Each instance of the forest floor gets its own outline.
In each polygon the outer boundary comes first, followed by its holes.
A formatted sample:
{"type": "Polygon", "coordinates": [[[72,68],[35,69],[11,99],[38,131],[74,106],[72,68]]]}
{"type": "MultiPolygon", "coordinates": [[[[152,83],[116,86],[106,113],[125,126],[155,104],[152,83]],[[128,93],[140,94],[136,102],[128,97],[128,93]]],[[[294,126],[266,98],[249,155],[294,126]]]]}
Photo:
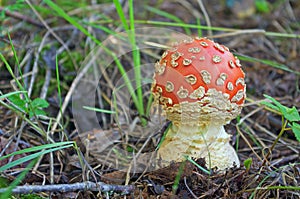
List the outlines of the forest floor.
{"type": "Polygon", "coordinates": [[[1,20],[0,51],[1,55],[0,68],[0,188],[10,187],[14,190],[0,189],[2,198],[191,198],[300,198],[300,127],[299,123],[300,93],[300,0],[271,0],[219,1],[215,0],[189,1],[133,1],[76,1],[26,0],[22,1],[0,1],[1,20]],[[147,160],[135,168],[135,157],[144,153],[153,154],[169,122],[157,114],[152,108],[151,85],[155,62],[159,59],[166,46],[185,35],[207,37],[226,46],[241,60],[242,68],[246,75],[247,97],[240,116],[224,127],[231,136],[231,143],[236,150],[241,162],[241,168],[231,168],[223,172],[207,167],[203,159],[172,164],[168,167],[154,170],[147,167],[147,160]],[[34,195],[29,184],[40,190],[34,195]],[[16,185],[24,190],[16,194],[16,185]],[[88,181],[92,184],[75,184],[88,181]],[[74,190],[67,185],[77,185],[74,190]],[[59,185],[54,187],[44,185],[59,185]]]}

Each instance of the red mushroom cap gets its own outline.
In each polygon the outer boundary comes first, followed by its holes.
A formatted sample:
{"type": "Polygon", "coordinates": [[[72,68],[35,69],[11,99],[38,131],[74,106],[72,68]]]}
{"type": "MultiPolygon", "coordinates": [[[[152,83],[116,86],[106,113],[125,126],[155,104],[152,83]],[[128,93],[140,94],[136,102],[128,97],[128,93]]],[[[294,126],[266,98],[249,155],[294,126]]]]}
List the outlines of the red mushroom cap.
{"type": "Polygon", "coordinates": [[[211,120],[212,117],[222,117],[225,123],[236,117],[240,112],[245,99],[245,90],[246,86],[244,82],[245,75],[241,68],[240,60],[232,54],[228,48],[205,38],[185,39],[171,49],[164,52],[161,59],[155,65],[154,81],[152,86],[152,90],[156,102],[160,103],[167,112],[167,117],[171,120],[180,120],[184,117],[194,117],[207,120],[211,120]]]}

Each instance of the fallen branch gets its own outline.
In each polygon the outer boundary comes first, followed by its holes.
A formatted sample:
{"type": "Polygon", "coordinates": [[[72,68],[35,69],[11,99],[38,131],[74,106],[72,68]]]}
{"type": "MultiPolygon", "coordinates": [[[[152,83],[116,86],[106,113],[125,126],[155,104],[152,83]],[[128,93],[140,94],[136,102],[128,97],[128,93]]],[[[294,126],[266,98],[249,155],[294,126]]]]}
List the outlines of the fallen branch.
{"type": "MultiPolygon", "coordinates": [[[[132,185],[112,185],[101,182],[96,183],[87,181],[89,182],[76,183],[72,184],[67,184],[45,185],[29,185],[19,186],[15,187],[12,191],[12,193],[17,194],[26,194],[30,193],[47,192],[62,192],[83,191],[91,191],[112,192],[116,192],[124,194],[128,194],[132,192],[134,190],[134,186],[132,185]]],[[[8,188],[0,188],[0,193],[2,193],[8,190],[8,188]]]]}

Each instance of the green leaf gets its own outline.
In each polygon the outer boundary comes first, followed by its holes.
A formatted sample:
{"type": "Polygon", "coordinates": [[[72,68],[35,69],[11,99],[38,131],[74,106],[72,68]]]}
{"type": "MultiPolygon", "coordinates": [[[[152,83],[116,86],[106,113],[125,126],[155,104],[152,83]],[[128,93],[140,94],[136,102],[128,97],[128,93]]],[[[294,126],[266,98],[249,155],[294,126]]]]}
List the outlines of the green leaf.
{"type": "Polygon", "coordinates": [[[35,115],[36,116],[47,116],[46,112],[40,109],[36,108],[34,110],[29,112],[29,118],[31,118],[35,115]]]}
{"type": "Polygon", "coordinates": [[[300,116],[298,111],[296,107],[294,107],[290,108],[283,105],[279,102],[270,96],[264,94],[264,98],[265,97],[270,100],[275,104],[275,106],[272,104],[268,102],[264,102],[261,104],[263,104],[280,112],[281,112],[284,118],[291,122],[298,121],[300,120],[300,116]]]}
{"type": "Polygon", "coordinates": [[[29,116],[31,119],[34,115],[39,116],[46,116],[46,112],[42,110],[42,108],[46,108],[50,105],[49,104],[46,100],[39,98],[37,98],[32,101],[31,102],[31,108],[33,108],[29,110],[29,116]]]}
{"type": "Polygon", "coordinates": [[[283,107],[285,107],[283,105],[272,97],[268,95],[264,94],[264,97],[268,99],[274,103],[278,108],[283,107]]]}
{"type": "Polygon", "coordinates": [[[31,103],[32,107],[37,108],[46,108],[50,105],[49,104],[46,100],[39,98],[34,99],[31,103]]]}
{"type": "Polygon", "coordinates": [[[270,11],[268,3],[266,0],[255,0],[255,5],[258,11],[264,13],[269,13],[270,11]]]}
{"type": "Polygon", "coordinates": [[[296,107],[294,105],[292,108],[284,107],[284,109],[282,111],[284,116],[288,121],[295,122],[300,120],[300,116],[298,111],[296,107]]]}
{"type": "Polygon", "coordinates": [[[22,110],[22,111],[27,112],[26,102],[23,98],[22,100],[19,95],[12,95],[7,98],[16,106],[22,110]]]}
{"type": "Polygon", "coordinates": [[[252,164],[252,158],[247,158],[249,159],[244,160],[244,165],[247,171],[249,170],[252,164]]]}
{"type": "Polygon", "coordinates": [[[300,142],[300,124],[299,124],[295,122],[293,122],[291,126],[293,132],[297,140],[300,142]]]}
{"type": "Polygon", "coordinates": [[[266,106],[274,110],[279,111],[280,111],[278,107],[269,102],[265,101],[264,101],[259,104],[261,104],[266,106]]]}

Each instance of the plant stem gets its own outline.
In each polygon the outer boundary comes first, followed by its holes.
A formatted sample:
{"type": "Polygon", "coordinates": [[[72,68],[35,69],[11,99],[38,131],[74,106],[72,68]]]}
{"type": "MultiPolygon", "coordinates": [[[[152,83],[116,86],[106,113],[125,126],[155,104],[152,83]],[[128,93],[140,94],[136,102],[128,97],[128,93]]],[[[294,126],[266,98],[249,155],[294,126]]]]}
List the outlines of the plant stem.
{"type": "Polygon", "coordinates": [[[286,129],[286,126],[288,122],[286,119],[285,121],[283,116],[282,118],[282,122],[283,124],[280,132],[275,140],[272,145],[267,154],[264,158],[262,165],[262,166],[266,166],[265,165],[267,161],[267,160],[271,154],[271,153],[278,142],[279,140],[282,136],[286,129]]]}

